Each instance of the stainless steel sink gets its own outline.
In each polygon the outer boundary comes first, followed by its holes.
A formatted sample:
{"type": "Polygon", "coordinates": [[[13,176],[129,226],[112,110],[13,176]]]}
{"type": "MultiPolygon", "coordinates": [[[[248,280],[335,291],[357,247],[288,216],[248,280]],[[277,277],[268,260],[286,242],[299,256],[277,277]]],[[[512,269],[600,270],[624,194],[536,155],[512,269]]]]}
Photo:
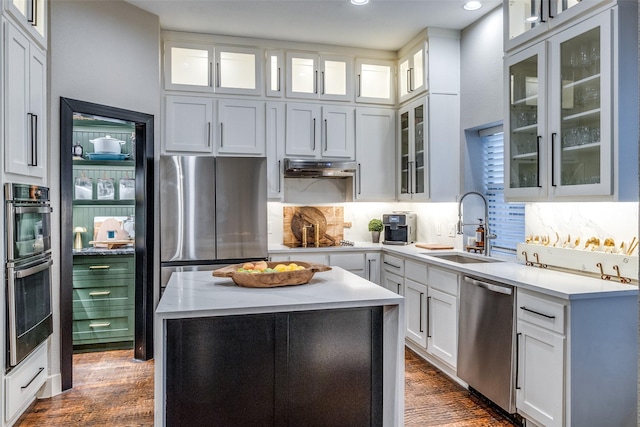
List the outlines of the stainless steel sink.
{"type": "Polygon", "coordinates": [[[500,262],[500,260],[495,259],[486,257],[478,256],[473,256],[462,254],[450,254],[452,253],[444,254],[435,254],[432,252],[423,252],[420,254],[426,255],[437,258],[462,264],[475,263],[500,262]]]}

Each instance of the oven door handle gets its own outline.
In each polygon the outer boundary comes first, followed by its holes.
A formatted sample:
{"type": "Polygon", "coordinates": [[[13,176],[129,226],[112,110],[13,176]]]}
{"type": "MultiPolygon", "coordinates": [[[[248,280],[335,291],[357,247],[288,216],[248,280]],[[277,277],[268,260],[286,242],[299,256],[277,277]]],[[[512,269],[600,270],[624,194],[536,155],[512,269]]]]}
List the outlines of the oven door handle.
{"type": "Polygon", "coordinates": [[[49,206],[15,206],[13,211],[17,214],[32,213],[51,213],[53,209],[49,206]]]}
{"type": "Polygon", "coordinates": [[[22,270],[17,271],[14,273],[16,278],[23,278],[45,270],[51,267],[54,261],[50,258],[47,262],[22,270]]]}

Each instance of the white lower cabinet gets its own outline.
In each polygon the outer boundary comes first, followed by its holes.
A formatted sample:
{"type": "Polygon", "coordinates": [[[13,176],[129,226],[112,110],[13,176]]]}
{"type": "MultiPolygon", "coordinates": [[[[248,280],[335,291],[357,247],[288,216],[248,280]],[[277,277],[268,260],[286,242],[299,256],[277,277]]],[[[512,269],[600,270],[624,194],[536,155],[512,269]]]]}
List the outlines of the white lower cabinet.
{"type": "Polygon", "coordinates": [[[48,374],[48,341],[45,341],[32,353],[14,369],[5,376],[5,421],[10,421],[24,411],[29,404],[35,399],[37,392],[46,381],[48,374]]]}
{"type": "Polygon", "coordinates": [[[404,285],[406,328],[405,332],[407,338],[426,348],[427,346],[427,311],[426,307],[427,295],[427,286],[406,278],[405,277],[404,285]]]}
{"type": "Polygon", "coordinates": [[[565,337],[523,321],[518,320],[517,325],[518,367],[516,389],[516,405],[519,412],[527,418],[547,427],[563,426],[563,375],[564,351],[565,337]]]}
{"type": "Polygon", "coordinates": [[[428,290],[427,308],[428,314],[427,343],[427,352],[437,357],[455,368],[457,364],[457,333],[458,327],[457,304],[457,297],[437,290],[429,285],[428,290]]]}
{"type": "Polygon", "coordinates": [[[326,251],[321,252],[313,251],[313,249],[307,249],[285,254],[280,253],[276,254],[270,254],[269,259],[272,261],[280,261],[284,262],[295,261],[309,262],[339,267],[375,283],[380,284],[380,253],[346,251],[341,253],[326,251]]]}

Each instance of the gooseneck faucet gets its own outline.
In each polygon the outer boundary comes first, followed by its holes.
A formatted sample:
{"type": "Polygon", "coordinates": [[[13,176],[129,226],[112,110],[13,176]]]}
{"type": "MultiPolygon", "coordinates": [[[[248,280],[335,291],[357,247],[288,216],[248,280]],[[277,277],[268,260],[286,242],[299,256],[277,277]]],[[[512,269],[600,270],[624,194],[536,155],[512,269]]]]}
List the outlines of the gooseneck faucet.
{"type": "Polygon", "coordinates": [[[484,255],[489,257],[491,245],[487,242],[491,239],[497,238],[496,234],[490,234],[488,207],[488,203],[484,195],[478,192],[471,191],[462,195],[459,200],[458,205],[458,211],[457,234],[463,234],[463,227],[469,225],[479,225],[482,223],[463,223],[462,216],[462,205],[463,199],[469,195],[474,194],[478,196],[482,199],[484,206],[484,215],[485,237],[485,244],[484,255]]]}

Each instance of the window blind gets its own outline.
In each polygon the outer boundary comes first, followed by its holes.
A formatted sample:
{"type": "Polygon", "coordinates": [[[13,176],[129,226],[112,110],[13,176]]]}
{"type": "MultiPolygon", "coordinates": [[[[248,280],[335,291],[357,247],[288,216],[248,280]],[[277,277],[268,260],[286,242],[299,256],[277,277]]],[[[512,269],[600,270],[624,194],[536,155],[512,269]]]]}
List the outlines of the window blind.
{"type": "Polygon", "coordinates": [[[511,203],[505,202],[504,195],[504,144],[503,133],[501,129],[492,128],[479,133],[483,143],[483,160],[484,192],[488,202],[490,231],[497,235],[496,239],[489,240],[492,250],[511,253],[515,253],[517,243],[524,241],[525,224],[524,203],[511,203]]]}

